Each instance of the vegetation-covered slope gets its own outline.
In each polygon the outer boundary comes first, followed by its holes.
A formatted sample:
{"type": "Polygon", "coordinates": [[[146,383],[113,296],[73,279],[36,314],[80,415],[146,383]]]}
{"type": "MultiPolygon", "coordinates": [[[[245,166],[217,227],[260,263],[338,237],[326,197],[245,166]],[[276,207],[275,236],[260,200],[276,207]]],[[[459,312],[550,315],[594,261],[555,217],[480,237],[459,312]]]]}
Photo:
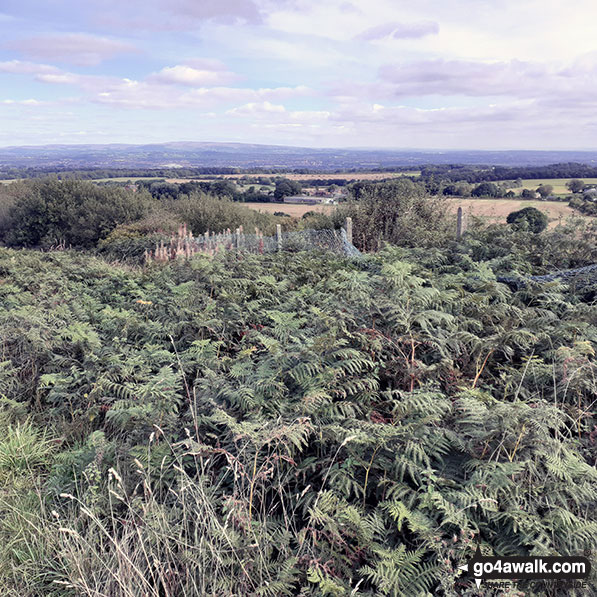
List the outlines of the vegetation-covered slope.
{"type": "Polygon", "coordinates": [[[473,554],[476,541],[500,554],[573,554],[593,545],[597,534],[597,429],[595,425],[597,318],[591,292],[579,297],[558,282],[514,291],[496,281],[492,269],[504,265],[503,248],[491,245],[489,232],[457,250],[388,249],[355,262],[316,253],[243,256],[232,254],[134,271],[73,252],[40,253],[0,249],[0,388],[4,432],[0,438],[0,581],[6,595],[182,596],[201,595],[470,595],[479,593],[457,568],[473,554]]]}

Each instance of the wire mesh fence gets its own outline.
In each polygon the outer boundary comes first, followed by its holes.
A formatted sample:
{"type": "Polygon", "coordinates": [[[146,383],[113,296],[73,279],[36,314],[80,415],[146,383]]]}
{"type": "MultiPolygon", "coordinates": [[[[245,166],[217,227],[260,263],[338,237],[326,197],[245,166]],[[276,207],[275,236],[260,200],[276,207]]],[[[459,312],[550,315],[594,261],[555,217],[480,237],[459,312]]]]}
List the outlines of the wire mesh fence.
{"type": "MultiPolygon", "coordinates": [[[[153,250],[145,251],[145,261],[166,261],[179,258],[189,258],[196,254],[214,255],[224,251],[234,251],[247,253],[262,254],[280,251],[288,251],[295,252],[311,250],[322,250],[349,257],[357,257],[362,254],[352,243],[345,228],[316,230],[284,231],[279,227],[275,236],[265,236],[259,229],[255,229],[255,233],[247,234],[241,226],[234,231],[228,229],[218,233],[208,231],[196,237],[183,224],[176,234],[169,239],[160,241],[153,250]]],[[[351,223],[347,222],[347,227],[351,235],[351,223]]]]}

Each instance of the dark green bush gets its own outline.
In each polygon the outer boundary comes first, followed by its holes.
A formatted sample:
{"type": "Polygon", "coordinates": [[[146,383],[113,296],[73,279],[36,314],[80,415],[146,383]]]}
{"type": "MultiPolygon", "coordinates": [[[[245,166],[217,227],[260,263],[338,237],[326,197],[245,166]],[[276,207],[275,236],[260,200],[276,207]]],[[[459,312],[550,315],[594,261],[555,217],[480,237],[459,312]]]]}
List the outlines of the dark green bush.
{"type": "Polygon", "coordinates": [[[10,186],[6,192],[12,198],[4,228],[3,241],[10,246],[39,247],[45,248],[61,244],[76,247],[94,247],[100,239],[105,238],[117,225],[134,221],[144,216],[149,209],[150,199],[143,193],[137,193],[116,187],[100,187],[90,182],[75,180],[40,179],[26,181],[10,186]]]}
{"type": "Polygon", "coordinates": [[[507,222],[517,228],[526,227],[534,233],[539,233],[546,229],[549,221],[547,215],[534,207],[526,207],[522,209],[511,213],[507,217],[507,222]]]}

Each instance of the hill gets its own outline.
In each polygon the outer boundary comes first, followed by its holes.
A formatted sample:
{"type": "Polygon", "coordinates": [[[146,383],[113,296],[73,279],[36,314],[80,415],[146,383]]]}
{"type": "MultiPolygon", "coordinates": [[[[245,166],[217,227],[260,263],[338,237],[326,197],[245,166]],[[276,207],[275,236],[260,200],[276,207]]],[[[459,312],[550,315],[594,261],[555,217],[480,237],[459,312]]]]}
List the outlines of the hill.
{"type": "Polygon", "coordinates": [[[490,164],[506,166],[541,165],[563,162],[597,163],[597,151],[447,151],[398,149],[394,150],[362,149],[313,148],[235,143],[197,142],[173,142],[169,143],[138,145],[117,144],[97,145],[60,145],[9,147],[0,148],[0,168],[32,168],[45,167],[74,169],[79,168],[134,168],[138,167],[155,168],[183,166],[258,168],[304,168],[313,170],[364,169],[409,167],[430,164],[490,164]]]}

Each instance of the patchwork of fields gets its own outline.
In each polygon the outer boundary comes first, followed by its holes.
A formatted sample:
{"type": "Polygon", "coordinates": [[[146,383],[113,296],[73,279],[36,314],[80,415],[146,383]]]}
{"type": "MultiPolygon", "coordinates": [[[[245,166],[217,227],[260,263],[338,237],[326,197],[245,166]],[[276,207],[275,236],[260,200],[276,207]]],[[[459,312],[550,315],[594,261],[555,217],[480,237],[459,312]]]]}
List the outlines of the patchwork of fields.
{"type": "MultiPolygon", "coordinates": [[[[519,191],[524,188],[527,189],[536,190],[539,186],[546,185],[550,185],[554,188],[553,193],[557,195],[569,195],[570,193],[565,183],[569,182],[570,178],[557,178],[553,179],[522,179],[522,186],[512,190],[519,191]]],[[[597,186],[597,178],[582,178],[581,180],[588,185],[597,186]]],[[[505,180],[500,182],[506,182],[505,180]]]]}
{"type": "Polygon", "coordinates": [[[243,204],[245,206],[263,213],[269,213],[282,212],[290,216],[301,218],[306,212],[315,211],[325,213],[329,213],[334,209],[334,205],[316,205],[298,204],[255,202],[256,203],[248,202],[243,204]]]}

